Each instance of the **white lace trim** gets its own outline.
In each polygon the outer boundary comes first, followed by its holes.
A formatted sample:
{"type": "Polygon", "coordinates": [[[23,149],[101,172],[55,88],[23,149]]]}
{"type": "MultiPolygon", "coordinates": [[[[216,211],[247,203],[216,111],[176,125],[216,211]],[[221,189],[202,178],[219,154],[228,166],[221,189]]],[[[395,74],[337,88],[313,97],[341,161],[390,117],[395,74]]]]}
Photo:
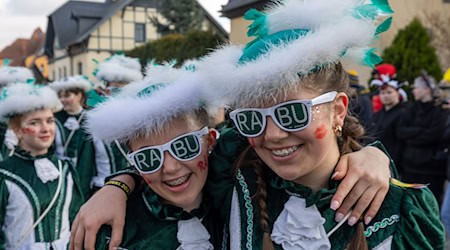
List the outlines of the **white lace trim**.
{"type": "Polygon", "coordinates": [[[291,196],[284,206],[284,209],[278,217],[274,224],[271,236],[272,240],[283,247],[283,249],[289,250],[300,249],[317,249],[324,250],[331,249],[331,244],[326,234],[323,224],[325,223],[325,219],[323,218],[315,205],[306,208],[306,203],[305,199],[294,196],[291,196]]]}
{"type": "Polygon", "coordinates": [[[38,159],[34,161],[34,164],[38,178],[44,183],[47,183],[48,181],[52,181],[56,180],[59,176],[59,172],[56,166],[47,158],[42,158],[44,159],[38,159]]]}
{"type": "Polygon", "coordinates": [[[78,130],[80,127],[80,125],[78,121],[75,117],[69,117],[64,124],[64,128],[65,127],[70,130],[78,130]]]}
{"type": "Polygon", "coordinates": [[[195,217],[188,220],[182,220],[178,221],[178,229],[177,238],[180,244],[181,244],[178,248],[178,250],[214,250],[213,245],[209,242],[210,237],[209,233],[201,222],[197,217],[195,217]]]}

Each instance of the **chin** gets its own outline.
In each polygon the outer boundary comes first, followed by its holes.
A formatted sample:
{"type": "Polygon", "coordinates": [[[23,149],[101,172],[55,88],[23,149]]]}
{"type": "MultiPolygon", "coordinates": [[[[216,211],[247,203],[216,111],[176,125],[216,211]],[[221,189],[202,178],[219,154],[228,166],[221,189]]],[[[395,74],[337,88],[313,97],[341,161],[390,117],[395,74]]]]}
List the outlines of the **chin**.
{"type": "MultiPolygon", "coordinates": [[[[285,180],[292,181],[293,181],[301,177],[301,173],[298,172],[297,169],[285,169],[288,168],[293,168],[293,167],[279,166],[281,167],[273,168],[271,169],[281,178],[285,180]]],[[[298,168],[298,166],[294,167],[296,168],[298,168]]]]}

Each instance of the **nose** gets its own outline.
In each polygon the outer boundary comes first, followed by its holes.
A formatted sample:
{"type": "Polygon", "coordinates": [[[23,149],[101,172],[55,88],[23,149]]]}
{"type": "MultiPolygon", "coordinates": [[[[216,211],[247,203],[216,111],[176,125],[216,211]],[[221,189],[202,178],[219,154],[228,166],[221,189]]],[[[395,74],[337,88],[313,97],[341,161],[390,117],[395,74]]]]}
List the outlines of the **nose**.
{"type": "Polygon", "coordinates": [[[273,121],[271,117],[268,117],[267,119],[266,126],[264,134],[264,139],[268,141],[275,142],[277,142],[285,138],[289,135],[289,132],[287,132],[283,130],[273,121]]]}
{"type": "Polygon", "coordinates": [[[164,154],[164,160],[162,168],[163,173],[166,174],[175,174],[182,166],[180,162],[176,159],[167,151],[165,151],[164,154]]]}

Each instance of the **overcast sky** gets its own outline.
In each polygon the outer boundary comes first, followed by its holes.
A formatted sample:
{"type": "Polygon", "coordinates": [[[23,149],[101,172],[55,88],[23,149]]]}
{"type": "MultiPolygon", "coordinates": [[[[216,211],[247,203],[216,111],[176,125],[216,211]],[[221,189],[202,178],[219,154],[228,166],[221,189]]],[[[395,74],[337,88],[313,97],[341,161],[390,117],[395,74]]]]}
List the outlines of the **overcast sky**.
{"type": "MultiPolygon", "coordinates": [[[[35,28],[40,27],[45,33],[47,25],[47,15],[51,13],[68,0],[0,0],[0,50],[1,50],[18,38],[29,38],[35,28]]],[[[225,29],[229,31],[229,22],[227,18],[220,17],[220,13],[218,12],[221,8],[221,6],[226,4],[229,0],[198,0],[222,25],[225,29]]],[[[83,0],[88,1],[102,2],[102,0],[83,0]]]]}

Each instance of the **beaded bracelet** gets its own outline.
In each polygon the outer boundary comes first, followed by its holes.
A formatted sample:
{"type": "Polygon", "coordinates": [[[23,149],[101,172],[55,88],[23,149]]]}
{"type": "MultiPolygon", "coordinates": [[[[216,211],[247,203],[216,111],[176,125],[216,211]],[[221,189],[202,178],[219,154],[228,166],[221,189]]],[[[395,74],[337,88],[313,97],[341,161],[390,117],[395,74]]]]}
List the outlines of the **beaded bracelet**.
{"type": "Polygon", "coordinates": [[[115,186],[119,188],[124,191],[127,196],[130,194],[130,187],[125,183],[121,181],[117,180],[110,180],[104,183],[105,187],[107,185],[115,186]]]}

